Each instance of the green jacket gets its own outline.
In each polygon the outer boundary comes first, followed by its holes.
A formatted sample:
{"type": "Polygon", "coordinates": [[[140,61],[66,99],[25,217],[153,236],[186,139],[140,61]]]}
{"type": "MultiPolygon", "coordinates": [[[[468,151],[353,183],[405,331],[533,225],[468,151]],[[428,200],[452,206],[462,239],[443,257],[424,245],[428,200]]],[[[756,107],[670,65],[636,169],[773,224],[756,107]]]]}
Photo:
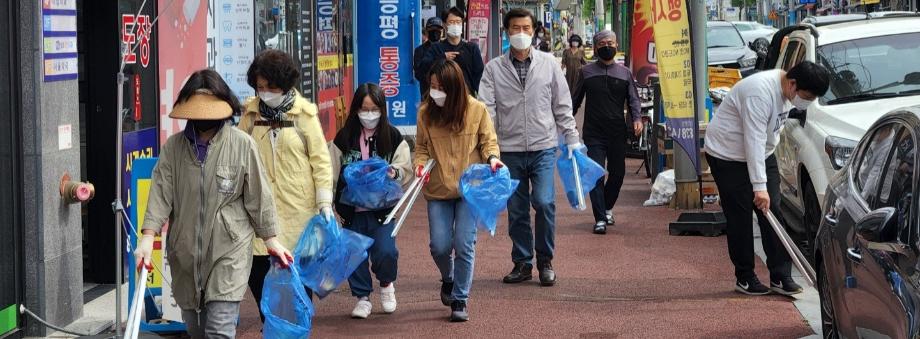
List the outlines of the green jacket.
{"type": "Polygon", "coordinates": [[[171,136],[161,148],[159,160],[154,170],[143,227],[159,233],[163,225],[169,222],[166,238],[166,251],[172,277],[172,290],[179,307],[185,310],[200,310],[203,303],[214,301],[242,301],[245,292],[252,263],[252,241],[254,236],[265,238],[275,236],[277,229],[277,219],[270,187],[262,169],[256,144],[247,134],[227,124],[212,138],[205,163],[197,161],[195,146],[181,132],[171,136]]]}

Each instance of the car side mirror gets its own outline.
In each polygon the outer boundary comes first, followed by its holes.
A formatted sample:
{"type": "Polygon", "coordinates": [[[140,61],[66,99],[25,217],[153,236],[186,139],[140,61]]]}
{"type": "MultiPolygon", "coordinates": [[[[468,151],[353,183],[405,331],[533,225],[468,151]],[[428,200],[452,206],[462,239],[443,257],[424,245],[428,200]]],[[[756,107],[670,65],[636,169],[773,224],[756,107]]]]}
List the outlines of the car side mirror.
{"type": "Polygon", "coordinates": [[[898,223],[897,215],[898,215],[897,209],[893,207],[883,207],[869,213],[859,220],[855,226],[857,235],[869,242],[880,243],[886,243],[896,241],[898,233],[897,231],[898,223]]]}
{"type": "Polygon", "coordinates": [[[806,120],[807,114],[807,110],[800,110],[796,108],[792,108],[789,112],[788,114],[788,118],[791,119],[795,119],[799,120],[800,127],[804,127],[806,120]]]}

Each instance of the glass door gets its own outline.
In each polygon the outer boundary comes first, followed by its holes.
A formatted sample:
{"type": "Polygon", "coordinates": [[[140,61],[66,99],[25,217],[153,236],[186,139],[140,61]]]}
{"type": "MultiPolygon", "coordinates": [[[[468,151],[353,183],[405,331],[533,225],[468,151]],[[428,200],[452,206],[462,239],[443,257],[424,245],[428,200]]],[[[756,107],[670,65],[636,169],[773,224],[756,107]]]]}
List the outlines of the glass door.
{"type": "Polygon", "coordinates": [[[16,131],[20,129],[14,114],[14,83],[18,77],[14,78],[12,52],[17,50],[11,37],[14,28],[11,7],[18,2],[3,2],[0,6],[0,126],[13,126],[13,128],[0,128],[0,207],[0,244],[0,338],[18,327],[17,311],[16,306],[20,300],[20,271],[19,267],[20,227],[17,221],[18,201],[15,197],[18,190],[17,186],[21,181],[17,180],[18,152],[16,131]]]}

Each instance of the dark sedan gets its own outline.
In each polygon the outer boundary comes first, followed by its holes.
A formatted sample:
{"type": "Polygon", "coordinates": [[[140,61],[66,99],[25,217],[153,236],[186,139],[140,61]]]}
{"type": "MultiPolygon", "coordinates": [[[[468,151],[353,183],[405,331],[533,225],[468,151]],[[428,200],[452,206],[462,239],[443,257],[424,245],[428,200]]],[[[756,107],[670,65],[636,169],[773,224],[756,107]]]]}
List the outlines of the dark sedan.
{"type": "Polygon", "coordinates": [[[861,338],[865,337],[916,338],[920,335],[920,275],[918,258],[920,237],[918,211],[918,202],[911,199],[919,187],[918,174],[913,170],[917,165],[917,138],[920,134],[920,105],[889,112],[873,125],[858,144],[847,164],[832,180],[828,188],[823,219],[818,232],[815,252],[824,334],[826,338],[861,338]]]}

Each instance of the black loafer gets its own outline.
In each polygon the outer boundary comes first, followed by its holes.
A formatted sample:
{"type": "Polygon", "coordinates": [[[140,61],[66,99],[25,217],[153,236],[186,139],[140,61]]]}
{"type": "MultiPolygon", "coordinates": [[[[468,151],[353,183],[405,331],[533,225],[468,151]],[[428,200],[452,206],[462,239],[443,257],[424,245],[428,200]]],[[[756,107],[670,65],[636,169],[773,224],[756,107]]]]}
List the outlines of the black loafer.
{"type": "Polygon", "coordinates": [[[551,261],[547,261],[543,262],[538,261],[539,278],[541,286],[553,286],[556,281],[556,276],[552,266],[551,261]]]}
{"type": "Polygon", "coordinates": [[[533,265],[529,263],[515,263],[515,265],[511,272],[503,278],[503,282],[508,284],[519,283],[526,281],[532,280],[532,273],[533,265]]]}
{"type": "Polygon", "coordinates": [[[451,302],[450,298],[452,291],[454,282],[446,282],[442,281],[442,283],[440,293],[440,297],[443,305],[446,306],[450,306],[451,302]]]}
{"type": "Polygon", "coordinates": [[[607,228],[607,223],[604,221],[600,221],[595,224],[593,231],[594,234],[606,234],[607,228]]]}

